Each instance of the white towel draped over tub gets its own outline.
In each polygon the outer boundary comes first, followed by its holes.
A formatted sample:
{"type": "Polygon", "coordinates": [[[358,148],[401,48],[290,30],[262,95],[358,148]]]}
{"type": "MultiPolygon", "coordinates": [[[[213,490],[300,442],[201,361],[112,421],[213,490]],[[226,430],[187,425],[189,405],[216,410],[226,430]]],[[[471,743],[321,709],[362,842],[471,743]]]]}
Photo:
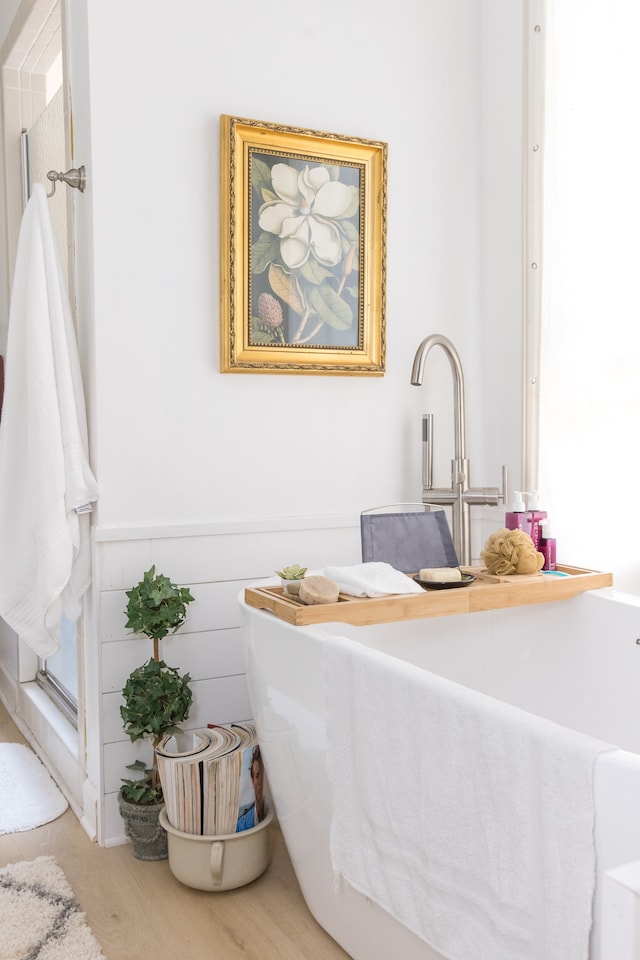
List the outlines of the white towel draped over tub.
{"type": "Polygon", "coordinates": [[[40,657],[51,657],[58,648],[62,610],[73,621],[79,617],[81,597],[90,582],[89,515],[75,511],[97,500],[97,485],[87,459],[87,426],[79,362],[65,279],[62,274],[43,186],[36,183],[24,214],[20,231],[9,319],[4,402],[0,424],[0,615],[40,657]]]}
{"type": "Polygon", "coordinates": [[[325,667],[330,778],[334,799],[330,852],[338,883],[343,878],[450,960],[587,960],[595,879],[593,772],[596,757],[610,746],[539,718],[343,637],[327,640],[325,667]]]}

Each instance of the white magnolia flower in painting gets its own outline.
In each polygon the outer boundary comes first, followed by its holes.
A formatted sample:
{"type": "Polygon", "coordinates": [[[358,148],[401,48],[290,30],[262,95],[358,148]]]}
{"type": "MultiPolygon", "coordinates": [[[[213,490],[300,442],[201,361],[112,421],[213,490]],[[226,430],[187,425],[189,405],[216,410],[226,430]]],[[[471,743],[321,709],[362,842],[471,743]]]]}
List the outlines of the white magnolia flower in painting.
{"type": "Polygon", "coordinates": [[[326,266],[335,266],[342,256],[341,233],[335,221],[352,216],[357,209],[358,196],[356,187],[331,179],[328,170],[321,166],[299,170],[288,164],[278,163],[272,167],[271,176],[273,189],[279,199],[267,202],[260,208],[259,219],[260,228],[279,237],[281,257],[286,267],[294,269],[302,266],[312,254],[318,262],[326,266]]]}

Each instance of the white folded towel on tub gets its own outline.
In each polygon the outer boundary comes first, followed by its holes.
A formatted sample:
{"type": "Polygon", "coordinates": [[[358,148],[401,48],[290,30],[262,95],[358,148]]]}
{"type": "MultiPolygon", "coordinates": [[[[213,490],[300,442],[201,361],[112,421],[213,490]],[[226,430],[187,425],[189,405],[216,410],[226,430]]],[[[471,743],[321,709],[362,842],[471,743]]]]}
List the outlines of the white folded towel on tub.
{"type": "Polygon", "coordinates": [[[339,567],[333,566],[325,568],[323,574],[338,584],[341,592],[352,596],[365,597],[377,597],[398,594],[423,593],[423,588],[404,573],[385,562],[373,561],[354,565],[339,567]]]}
{"type": "Polygon", "coordinates": [[[327,639],[325,666],[329,773],[334,803],[331,831],[331,859],[336,875],[370,898],[449,960],[587,960],[595,878],[593,773],[596,756],[612,747],[539,718],[343,637],[327,639]]]}

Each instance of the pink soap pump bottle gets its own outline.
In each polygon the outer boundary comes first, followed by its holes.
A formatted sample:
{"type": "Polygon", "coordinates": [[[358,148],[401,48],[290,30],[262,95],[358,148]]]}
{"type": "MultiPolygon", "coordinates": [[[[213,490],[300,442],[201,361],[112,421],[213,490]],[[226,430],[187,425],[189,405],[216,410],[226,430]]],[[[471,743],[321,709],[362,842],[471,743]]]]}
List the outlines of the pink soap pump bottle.
{"type": "Polygon", "coordinates": [[[527,527],[525,528],[529,534],[537,551],[541,551],[541,539],[543,535],[543,523],[547,518],[547,511],[539,510],[538,491],[534,490],[527,494],[528,501],[527,522],[527,527]]]}
{"type": "Polygon", "coordinates": [[[556,539],[552,535],[547,518],[541,520],[541,534],[539,550],[544,556],[544,564],[542,569],[545,571],[554,571],[557,569],[556,546],[556,539]]]}
{"type": "Polygon", "coordinates": [[[524,493],[520,491],[513,491],[514,499],[509,510],[505,515],[505,528],[512,530],[522,530],[528,533],[527,524],[527,514],[524,501],[524,493]]]}

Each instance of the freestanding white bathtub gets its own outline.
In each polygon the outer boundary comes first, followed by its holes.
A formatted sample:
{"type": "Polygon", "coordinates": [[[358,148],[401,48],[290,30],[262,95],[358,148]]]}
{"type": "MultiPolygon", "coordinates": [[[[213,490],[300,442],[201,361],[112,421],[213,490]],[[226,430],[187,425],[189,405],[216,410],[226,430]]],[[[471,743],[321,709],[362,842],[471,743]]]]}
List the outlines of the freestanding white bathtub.
{"type": "Polygon", "coordinates": [[[597,758],[595,785],[597,878],[590,960],[638,960],[640,948],[640,599],[606,589],[581,594],[568,600],[500,610],[363,627],[334,622],[312,627],[291,626],[270,613],[250,607],[241,600],[245,613],[246,663],[250,695],[275,807],[294,869],[309,909],[326,931],[356,960],[441,960],[441,955],[346,883],[336,887],[330,857],[329,836],[333,800],[326,765],[325,701],[323,687],[323,645],[328,635],[346,636],[511,705],[620,747],[597,758]]]}

